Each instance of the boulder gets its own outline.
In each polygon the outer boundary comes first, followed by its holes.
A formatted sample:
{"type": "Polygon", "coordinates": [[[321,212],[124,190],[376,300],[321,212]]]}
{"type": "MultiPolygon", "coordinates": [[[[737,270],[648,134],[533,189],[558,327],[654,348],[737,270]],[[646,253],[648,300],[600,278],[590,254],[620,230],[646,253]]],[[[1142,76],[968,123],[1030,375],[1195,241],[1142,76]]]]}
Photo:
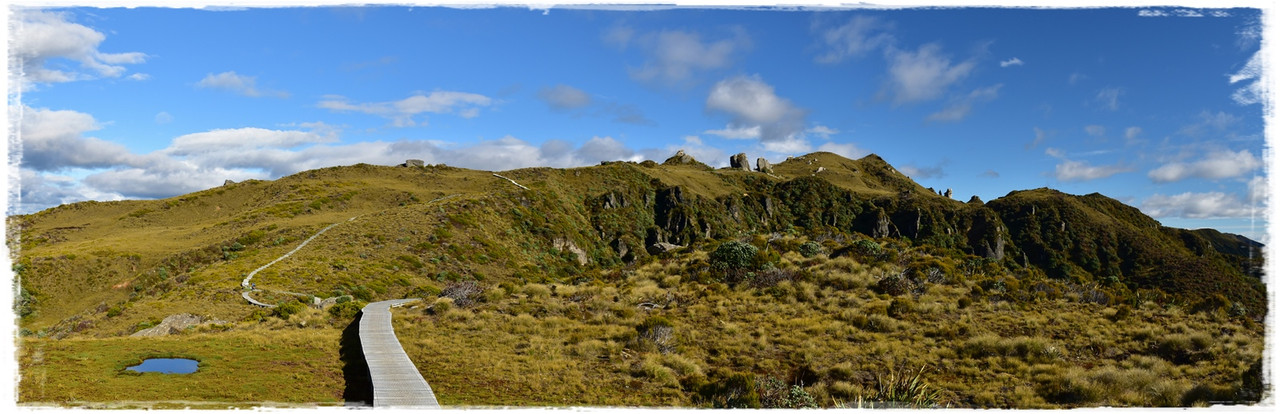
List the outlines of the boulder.
{"type": "Polygon", "coordinates": [[[730,165],[731,169],[735,169],[745,171],[751,171],[747,158],[746,153],[739,153],[730,157],[730,165]]]}
{"type": "Polygon", "coordinates": [[[767,159],[761,157],[756,160],[757,168],[755,169],[759,172],[766,173],[770,174],[773,173],[773,169],[771,165],[767,159]]]}
{"type": "Polygon", "coordinates": [[[952,194],[952,190],[949,188],[948,188],[943,195],[947,198],[951,199],[953,192],[952,194]]]}
{"type": "Polygon", "coordinates": [[[228,179],[226,180],[225,180],[223,185],[226,186],[236,184],[236,182],[232,180],[228,179]]]}
{"type": "Polygon", "coordinates": [[[409,159],[404,163],[397,166],[401,167],[424,167],[424,161],[417,159],[409,159]]]}
{"type": "Polygon", "coordinates": [[[648,248],[650,254],[655,255],[672,251],[678,249],[686,247],[682,245],[677,245],[669,243],[663,242],[659,242],[651,245],[649,249],[648,248]]]}
{"type": "Polygon", "coordinates": [[[664,164],[676,163],[677,164],[688,164],[694,162],[694,158],[686,154],[684,150],[678,150],[674,155],[666,160],[664,164]]]}

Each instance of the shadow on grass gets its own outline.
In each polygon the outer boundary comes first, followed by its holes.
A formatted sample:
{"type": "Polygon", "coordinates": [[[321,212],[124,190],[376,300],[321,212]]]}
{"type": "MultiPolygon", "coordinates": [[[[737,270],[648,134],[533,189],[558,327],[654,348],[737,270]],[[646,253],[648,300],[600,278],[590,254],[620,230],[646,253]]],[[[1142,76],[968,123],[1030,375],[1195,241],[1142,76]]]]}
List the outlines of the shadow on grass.
{"type": "Polygon", "coordinates": [[[343,375],[345,382],[345,388],[342,397],[348,406],[372,406],[373,394],[371,379],[368,367],[364,357],[359,335],[359,323],[363,316],[362,312],[357,314],[351,323],[343,330],[340,346],[340,358],[343,363],[343,375]]]}

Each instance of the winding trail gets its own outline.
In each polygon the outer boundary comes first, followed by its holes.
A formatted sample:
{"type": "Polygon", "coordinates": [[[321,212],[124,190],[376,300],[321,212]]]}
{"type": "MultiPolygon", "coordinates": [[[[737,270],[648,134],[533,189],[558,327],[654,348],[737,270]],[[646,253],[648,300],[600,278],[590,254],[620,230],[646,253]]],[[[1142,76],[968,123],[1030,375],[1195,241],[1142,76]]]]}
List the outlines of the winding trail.
{"type": "MultiPolygon", "coordinates": [[[[251,272],[241,283],[242,287],[246,287],[249,286],[251,279],[259,272],[292,255],[300,250],[317,237],[332,228],[343,222],[338,222],[330,225],[321,230],[297,246],[291,251],[260,267],[251,272]]],[[[354,221],[358,216],[348,218],[347,222],[354,221]]]]}
{"type": "Polygon", "coordinates": [[[398,299],[371,303],[363,308],[359,324],[359,336],[362,350],[368,366],[373,390],[373,408],[398,408],[439,409],[440,405],[429,385],[404,351],[395,334],[392,324],[390,309],[420,299],[398,299]]]}

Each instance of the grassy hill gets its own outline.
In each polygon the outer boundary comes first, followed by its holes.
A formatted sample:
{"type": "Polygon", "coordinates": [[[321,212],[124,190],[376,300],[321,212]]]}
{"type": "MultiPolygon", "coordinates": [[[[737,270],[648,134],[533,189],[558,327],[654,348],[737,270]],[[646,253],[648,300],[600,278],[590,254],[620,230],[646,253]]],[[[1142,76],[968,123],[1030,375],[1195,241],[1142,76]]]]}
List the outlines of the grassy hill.
{"type": "MultiPolygon", "coordinates": [[[[893,380],[920,378],[931,404],[991,407],[1046,407],[1098,405],[1187,405],[1213,400],[1252,400],[1252,365],[1260,360],[1267,291],[1260,281],[1261,246],[1236,235],[1165,228],[1139,211],[1101,195],[1074,196],[1047,189],[1014,192],[997,200],[960,202],[919,186],[875,154],[854,161],[827,152],[778,162],[771,173],[711,168],[688,157],[567,169],[533,168],[494,173],[443,166],[399,167],[359,165],[307,171],[273,181],[246,181],[164,200],[77,203],[8,219],[17,236],[9,239],[19,284],[21,402],[53,401],[71,405],[94,394],[92,387],[47,383],[64,369],[41,361],[87,355],[120,363],[146,356],[121,342],[159,353],[183,341],[124,338],[173,314],[188,313],[228,322],[178,335],[198,342],[218,338],[328,338],[327,367],[342,366],[351,306],[288,313],[249,306],[241,297],[241,280],[329,225],[337,224],[295,254],[255,275],[257,288],[324,298],[350,296],[356,302],[424,296],[426,303],[396,318],[402,342],[446,404],[778,406],[812,398],[819,407],[894,400],[893,380]],[[716,251],[737,241],[756,250],[748,261],[727,267],[716,251]],[[1149,391],[1115,395],[1109,388],[1122,379],[1149,391]],[[1223,342],[1203,343],[1203,336],[1229,331],[1223,342]],[[1145,378],[1142,370],[1169,374],[1145,378]],[[653,332],[669,333],[660,345],[653,332]]],[[[254,350],[188,351],[213,361],[246,356],[254,350]]],[[[128,381],[117,372],[76,372],[67,378],[104,375],[102,383],[128,381]]],[[[299,297],[264,294],[260,300],[289,304],[299,297]]],[[[255,400],[298,401],[267,392],[252,395],[255,400]]],[[[334,396],[332,384],[305,395],[334,396]]],[[[329,375],[312,367],[295,378],[329,375]]]]}

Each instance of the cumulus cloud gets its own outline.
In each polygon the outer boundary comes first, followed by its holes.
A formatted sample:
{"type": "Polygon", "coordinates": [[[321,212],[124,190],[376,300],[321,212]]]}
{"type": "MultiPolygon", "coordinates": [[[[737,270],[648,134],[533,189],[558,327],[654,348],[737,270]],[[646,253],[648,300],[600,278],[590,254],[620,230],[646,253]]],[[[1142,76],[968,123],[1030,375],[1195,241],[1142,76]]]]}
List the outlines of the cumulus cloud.
{"type": "Polygon", "coordinates": [[[730,115],[731,121],[726,130],[741,131],[745,129],[758,128],[758,136],[764,143],[787,141],[793,141],[804,129],[806,113],[786,99],[776,95],[773,87],[765,82],[758,76],[739,76],[719,81],[711,90],[706,101],[706,109],[730,115]]]}
{"type": "Polygon", "coordinates": [[[1121,163],[1110,165],[1095,166],[1086,161],[1068,159],[1065,152],[1056,148],[1047,148],[1045,153],[1050,156],[1059,159],[1060,163],[1056,165],[1052,176],[1061,181],[1089,181],[1109,177],[1120,173],[1129,172],[1134,169],[1121,163]]]}
{"type": "Polygon", "coordinates": [[[968,76],[976,65],[976,61],[971,59],[953,64],[950,58],[943,54],[939,45],[931,43],[920,46],[915,52],[892,49],[886,53],[890,63],[888,91],[893,95],[894,105],[933,100],[941,96],[951,85],[968,76]]]}
{"type": "Polygon", "coordinates": [[[713,130],[707,130],[702,133],[714,135],[729,139],[759,139],[761,136],[761,132],[762,128],[758,125],[743,127],[727,127],[723,129],[713,130]]]}
{"type": "Polygon", "coordinates": [[[1181,127],[1178,132],[1185,135],[1195,137],[1200,137],[1211,132],[1220,132],[1224,131],[1240,122],[1242,118],[1238,116],[1221,111],[1215,113],[1205,110],[1196,115],[1197,122],[1181,127]]]}
{"type": "Polygon", "coordinates": [[[1017,57],[1013,57],[1013,58],[1000,62],[1000,66],[1003,67],[1016,66],[1020,66],[1025,63],[1017,57]]]}
{"type": "Polygon", "coordinates": [[[165,124],[173,121],[174,117],[170,114],[163,111],[156,114],[154,118],[155,123],[160,124],[165,124]]]}
{"type": "Polygon", "coordinates": [[[14,9],[14,30],[10,45],[11,56],[18,62],[23,88],[29,87],[34,83],[56,83],[92,79],[100,77],[119,78],[127,71],[123,65],[143,63],[147,56],[140,52],[106,53],[99,50],[99,45],[107,38],[104,34],[86,26],[71,22],[69,13],[23,9],[14,9]],[[69,69],[58,63],[63,60],[78,62],[78,70],[69,69]]]}
{"type": "Polygon", "coordinates": [[[1097,101],[1102,108],[1112,111],[1118,110],[1120,105],[1119,98],[1124,93],[1123,89],[1114,87],[1108,87],[1098,91],[1095,97],[1095,101],[1097,101]]]}
{"type": "Polygon", "coordinates": [[[1257,202],[1246,202],[1237,195],[1220,192],[1211,192],[1199,193],[1187,192],[1174,195],[1155,194],[1144,200],[1139,207],[1145,214],[1157,218],[1192,218],[1196,219],[1215,218],[1240,218],[1249,217],[1263,213],[1263,207],[1257,202]]]}
{"type": "Polygon", "coordinates": [[[196,86],[202,88],[226,90],[246,96],[253,97],[260,97],[265,96],[281,98],[286,98],[290,96],[289,92],[269,90],[259,90],[256,85],[256,77],[240,75],[232,71],[215,74],[209,74],[198,82],[196,86]]]}
{"type": "Polygon", "coordinates": [[[1096,137],[1104,137],[1106,133],[1106,128],[1101,125],[1088,125],[1083,128],[1088,135],[1096,137]]]}
{"type": "Polygon", "coordinates": [[[306,144],[311,144],[335,141],[334,137],[329,137],[311,132],[299,131],[273,130],[249,127],[251,128],[221,129],[184,135],[175,138],[169,148],[162,151],[168,155],[187,156],[207,153],[213,151],[231,149],[238,151],[248,151],[265,148],[291,148],[306,144]]]}
{"type": "Polygon", "coordinates": [[[467,118],[478,116],[480,108],[490,106],[494,101],[486,96],[472,93],[451,91],[435,91],[425,95],[419,93],[398,101],[363,103],[351,103],[343,96],[329,96],[317,103],[318,107],[338,112],[357,112],[380,116],[392,120],[392,125],[398,127],[423,126],[427,124],[426,120],[415,120],[414,117],[423,113],[454,114],[467,118]]]}
{"type": "Polygon", "coordinates": [[[605,34],[605,41],[623,48],[633,43],[639,46],[647,56],[646,62],[640,67],[629,68],[629,74],[634,80],[675,85],[690,81],[696,72],[726,68],[731,64],[736,54],[750,47],[751,43],[744,30],[736,29],[726,38],[713,41],[703,41],[702,35],[696,32],[669,30],[640,34],[616,28],[605,34]]]}
{"type": "Polygon", "coordinates": [[[976,89],[968,94],[957,98],[953,98],[947,107],[940,111],[930,115],[926,120],[930,121],[951,122],[963,120],[971,111],[975,104],[992,101],[997,97],[1002,84],[997,84],[989,87],[976,89]]]}
{"type": "Polygon", "coordinates": [[[1261,167],[1263,163],[1248,150],[1233,152],[1226,149],[1209,153],[1201,160],[1190,162],[1172,162],[1150,171],[1147,176],[1155,182],[1164,183],[1178,181],[1193,177],[1214,180],[1241,176],[1261,167]]]}
{"type": "Polygon", "coordinates": [[[591,104],[592,98],[586,92],[568,85],[560,84],[553,87],[545,88],[541,89],[537,94],[538,98],[548,104],[551,108],[559,110],[565,110],[581,108],[591,104]]]}
{"type": "Polygon", "coordinates": [[[894,37],[886,32],[894,27],[892,22],[886,22],[874,17],[858,15],[853,17],[846,23],[838,27],[822,30],[821,36],[827,48],[827,52],[819,56],[815,60],[821,63],[835,63],[853,57],[859,57],[873,50],[890,45],[894,42],[894,37]]]}
{"type": "Polygon", "coordinates": [[[37,171],[57,171],[73,168],[94,168],[125,164],[136,164],[139,160],[122,145],[92,137],[85,137],[85,133],[100,129],[100,125],[91,115],[69,110],[52,110],[41,108],[23,107],[19,131],[22,151],[20,166],[37,171]]]}

